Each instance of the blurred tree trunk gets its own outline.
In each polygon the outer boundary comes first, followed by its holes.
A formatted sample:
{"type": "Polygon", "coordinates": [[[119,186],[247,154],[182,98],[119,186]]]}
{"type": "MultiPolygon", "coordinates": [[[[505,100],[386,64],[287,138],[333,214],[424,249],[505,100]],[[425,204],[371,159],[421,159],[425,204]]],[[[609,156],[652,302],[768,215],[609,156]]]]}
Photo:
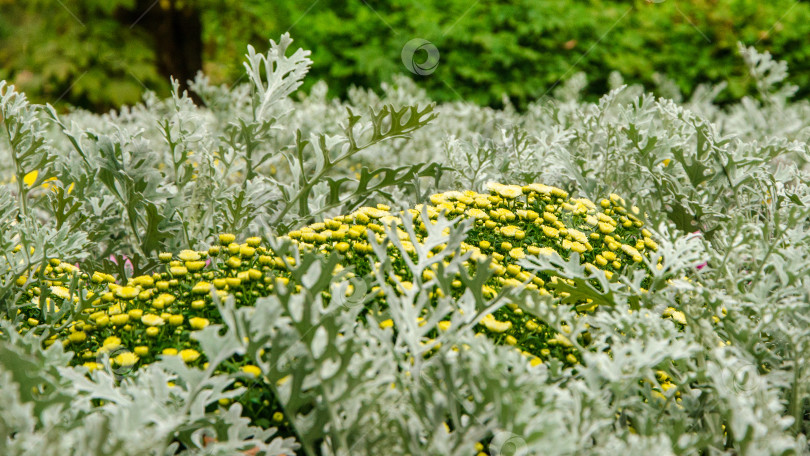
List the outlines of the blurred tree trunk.
{"type": "MultiPolygon", "coordinates": [[[[196,8],[194,1],[172,0],[137,0],[135,9],[119,11],[117,15],[122,24],[132,28],[138,28],[147,32],[152,38],[159,72],[167,79],[171,76],[178,80],[182,89],[188,89],[187,80],[193,80],[198,71],[202,69],[202,53],[203,49],[200,10],[196,8]]],[[[201,102],[194,94],[190,94],[197,104],[201,102]]]]}

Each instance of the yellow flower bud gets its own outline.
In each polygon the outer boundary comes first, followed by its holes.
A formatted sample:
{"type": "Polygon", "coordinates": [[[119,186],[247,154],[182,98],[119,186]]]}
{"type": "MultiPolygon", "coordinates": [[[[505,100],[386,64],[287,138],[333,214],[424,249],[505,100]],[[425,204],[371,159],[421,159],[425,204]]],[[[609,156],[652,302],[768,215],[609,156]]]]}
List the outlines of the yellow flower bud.
{"type": "Polygon", "coordinates": [[[205,318],[199,317],[192,317],[189,321],[189,325],[194,329],[198,330],[203,329],[209,325],[209,320],[205,318]]]}
{"type": "Polygon", "coordinates": [[[200,353],[196,350],[192,349],[185,349],[180,351],[179,355],[184,362],[189,363],[196,361],[200,357],[200,353]]]}
{"type": "Polygon", "coordinates": [[[257,378],[262,374],[261,370],[258,366],[252,365],[245,365],[240,368],[241,370],[247,374],[251,375],[252,377],[257,378]]]}
{"type": "Polygon", "coordinates": [[[125,325],[129,320],[130,316],[127,314],[119,314],[112,316],[110,319],[112,323],[114,326],[118,326],[125,325]]]}

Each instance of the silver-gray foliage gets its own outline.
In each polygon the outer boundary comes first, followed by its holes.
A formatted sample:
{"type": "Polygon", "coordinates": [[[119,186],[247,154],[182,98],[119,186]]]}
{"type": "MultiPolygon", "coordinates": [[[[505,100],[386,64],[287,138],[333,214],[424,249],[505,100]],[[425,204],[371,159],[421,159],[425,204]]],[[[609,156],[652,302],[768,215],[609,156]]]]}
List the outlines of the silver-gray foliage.
{"type": "Polygon", "coordinates": [[[740,48],[760,93],[724,108],[712,102],[723,86],[701,88],[686,100],[661,76],[659,85],[672,99],[658,98],[611,75],[612,90],[594,104],[578,98],[586,74],[571,79],[550,99],[539,100],[523,112],[484,108],[460,101],[434,107],[412,80],[398,77],[379,92],[358,88],[344,101],[327,99],[325,83],[292,98],[311,62],[301,49],[288,57],[289,37],[285,36],[264,55],[248,50],[247,83],[234,87],[214,86],[201,74],[190,86],[207,105],[200,108],[176,88],[165,101],[149,94],[141,104],[101,116],[80,111],[63,114],[27,102],[22,94],[0,81],[0,120],[6,133],[0,151],[0,304],[11,318],[30,297],[13,294],[13,282],[35,280],[24,273],[54,257],[110,268],[102,259],[124,253],[143,271],[156,251],[206,246],[217,232],[272,235],[379,200],[401,207],[421,202],[434,189],[480,189],[490,180],[519,184],[541,181],[596,200],[617,192],[644,212],[658,239],[661,270],[652,256],[650,283],[634,275],[601,282],[577,262],[556,257],[526,260],[525,268],[554,272],[578,284],[567,291],[600,304],[599,311],[585,314],[514,289],[492,301],[471,292],[429,307],[426,286],[448,286],[457,271],[472,291],[487,278],[464,273],[472,261],[458,250],[467,226],[440,219],[427,241],[448,246],[433,258],[417,245],[414,287],[358,320],[366,299],[343,299],[349,284],[373,292],[398,286],[387,265],[387,248],[403,249],[398,234],[374,247],[379,261],[364,282],[333,274],[338,259],[299,255],[293,275],[303,289],[285,288],[247,308],[220,303],[225,326],[203,330],[199,341],[210,360],[244,353],[256,362],[295,428],[299,441],[283,440],[240,419],[238,405],[212,414],[204,406],[240,392],[229,388],[234,378],[186,368],[178,360],[164,360],[117,381],[112,372],[69,368],[60,344],[42,350],[39,337],[18,337],[7,324],[0,329],[0,454],[227,454],[256,447],[268,454],[474,454],[476,441],[487,442],[489,454],[730,455],[807,454],[810,333],[810,195],[808,165],[810,102],[793,99],[785,65],[752,49],[740,48]],[[582,364],[572,368],[554,360],[532,367],[521,354],[472,333],[477,318],[506,302],[516,304],[576,342],[575,335],[588,330],[591,345],[580,348],[582,364]],[[658,370],[670,372],[675,389],[661,393],[651,389],[658,370]],[[668,307],[684,314],[684,328],[660,316],[668,307]],[[435,264],[436,276],[423,283],[420,271],[435,264]],[[391,318],[399,330],[381,329],[378,322],[391,318]],[[449,330],[435,331],[444,318],[451,318],[449,330]]]}

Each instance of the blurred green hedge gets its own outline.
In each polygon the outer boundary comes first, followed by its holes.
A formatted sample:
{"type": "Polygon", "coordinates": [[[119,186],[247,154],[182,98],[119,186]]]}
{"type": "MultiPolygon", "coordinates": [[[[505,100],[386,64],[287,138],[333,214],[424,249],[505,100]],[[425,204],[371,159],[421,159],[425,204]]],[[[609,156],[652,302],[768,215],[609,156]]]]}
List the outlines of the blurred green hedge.
{"type": "MultiPolygon", "coordinates": [[[[242,73],[241,60],[247,43],[266,48],[266,40],[289,30],[298,46],[312,50],[314,63],[308,84],[327,79],[332,95],[344,95],[351,85],[375,87],[400,72],[413,76],[437,101],[464,99],[497,107],[505,93],[518,107],[551,91],[559,82],[582,70],[588,75],[587,94],[595,97],[605,92],[609,74],[615,69],[628,81],[653,86],[655,72],[666,74],[688,95],[698,83],[728,81],[729,85],[719,101],[729,101],[753,92],[753,86],[737,53],[737,41],[769,51],[790,64],[792,82],[800,86],[799,96],[810,93],[810,45],[805,42],[810,30],[810,5],[792,0],[688,0],[585,1],[547,0],[391,0],[386,2],[322,0],[245,0],[153,1],[123,0],[40,0],[30,1],[0,0],[0,78],[10,78],[35,98],[54,99],[60,96],[71,103],[98,109],[136,101],[143,87],[167,91],[166,75],[157,68],[161,43],[149,29],[120,19],[137,17],[138,8],[183,8],[200,17],[203,68],[215,82],[234,83],[242,73]],[[415,38],[427,40],[437,47],[441,58],[433,74],[419,75],[409,72],[400,58],[404,44],[415,38]]],[[[424,52],[415,55],[417,61],[426,57],[424,52]]]]}

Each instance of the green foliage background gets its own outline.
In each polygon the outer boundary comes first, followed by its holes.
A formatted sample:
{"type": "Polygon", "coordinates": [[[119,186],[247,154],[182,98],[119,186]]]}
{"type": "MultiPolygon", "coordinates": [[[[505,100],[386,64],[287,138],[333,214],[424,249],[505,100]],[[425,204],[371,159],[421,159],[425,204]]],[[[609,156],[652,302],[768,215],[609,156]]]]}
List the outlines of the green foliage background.
{"type": "MultiPolygon", "coordinates": [[[[242,73],[240,59],[246,43],[265,47],[265,38],[290,31],[302,47],[312,50],[314,63],[308,85],[320,79],[329,80],[331,95],[344,96],[351,86],[377,87],[400,72],[413,76],[436,101],[467,100],[486,105],[501,105],[504,93],[519,107],[543,95],[578,71],[586,72],[590,81],[585,93],[593,98],[606,91],[609,74],[618,70],[628,82],[654,87],[657,73],[669,75],[688,96],[698,83],[728,81],[728,88],[717,101],[733,101],[755,90],[736,52],[737,41],[769,51],[790,64],[794,84],[808,88],[808,48],[804,42],[810,30],[810,5],[790,0],[763,2],[749,0],[631,1],[492,0],[473,2],[465,0],[429,1],[395,0],[383,2],[321,0],[313,2],[294,0],[196,1],[162,0],[153,8],[194,8],[203,24],[204,69],[214,82],[234,83],[242,73]],[[399,56],[404,44],[414,38],[426,39],[437,46],[442,57],[434,74],[427,76],[410,75],[399,56]]],[[[156,70],[155,43],[149,32],[116,19],[116,10],[136,8],[136,0],[82,1],[39,0],[28,2],[1,0],[0,5],[0,79],[10,79],[35,100],[61,99],[80,106],[103,109],[137,101],[145,87],[168,94],[167,78],[156,70]]]]}

